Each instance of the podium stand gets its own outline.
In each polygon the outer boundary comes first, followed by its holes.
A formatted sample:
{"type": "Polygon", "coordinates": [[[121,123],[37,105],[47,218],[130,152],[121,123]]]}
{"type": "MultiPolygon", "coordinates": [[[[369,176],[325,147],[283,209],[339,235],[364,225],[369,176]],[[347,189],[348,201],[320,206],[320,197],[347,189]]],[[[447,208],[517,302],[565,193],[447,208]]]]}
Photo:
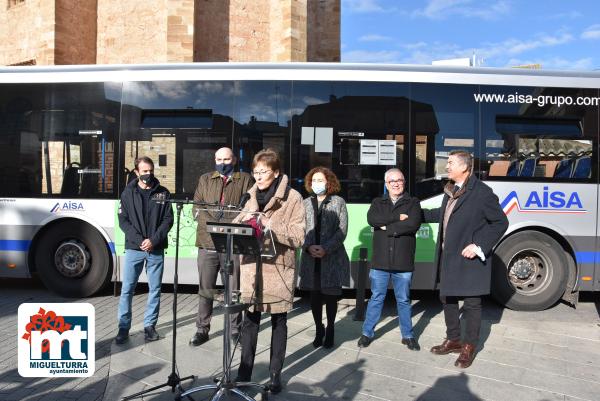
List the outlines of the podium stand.
{"type": "MultiPolygon", "coordinates": [[[[258,261],[257,268],[260,268],[260,246],[257,239],[254,235],[254,230],[251,225],[227,223],[215,223],[207,222],[207,229],[218,253],[225,253],[225,264],[223,272],[224,296],[224,319],[223,342],[223,376],[214,384],[199,386],[188,390],[178,396],[177,400],[190,394],[201,391],[210,390],[214,391],[211,401],[218,401],[225,395],[233,394],[247,401],[254,401],[254,399],[243,392],[240,388],[257,388],[262,394],[262,399],[266,400],[268,396],[265,386],[255,382],[243,382],[237,383],[231,380],[231,365],[232,359],[231,340],[231,327],[230,314],[240,312],[251,304],[237,303],[232,302],[232,292],[229,282],[229,277],[233,272],[233,254],[239,254],[256,255],[258,261]]],[[[261,271],[257,270],[257,278],[261,271]]]]}

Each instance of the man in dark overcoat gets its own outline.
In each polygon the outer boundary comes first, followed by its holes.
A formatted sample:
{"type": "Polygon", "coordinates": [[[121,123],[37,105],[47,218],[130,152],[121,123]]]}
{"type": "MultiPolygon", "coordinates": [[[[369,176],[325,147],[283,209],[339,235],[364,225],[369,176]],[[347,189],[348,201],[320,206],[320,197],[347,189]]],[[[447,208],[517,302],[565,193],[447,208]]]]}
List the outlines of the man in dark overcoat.
{"type": "Polygon", "coordinates": [[[440,208],[423,211],[425,222],[440,223],[436,248],[436,263],[438,271],[440,297],[443,307],[447,337],[442,344],[431,348],[431,352],[438,355],[443,355],[454,352],[460,353],[454,365],[461,368],[467,368],[472,364],[479,339],[482,312],[481,297],[490,293],[493,248],[508,228],[508,221],[492,189],[472,175],[472,158],[469,152],[459,150],[450,152],[446,168],[450,180],[444,189],[445,194],[440,208]],[[463,319],[465,326],[465,341],[461,341],[460,313],[458,303],[459,299],[463,301],[463,319]]]}

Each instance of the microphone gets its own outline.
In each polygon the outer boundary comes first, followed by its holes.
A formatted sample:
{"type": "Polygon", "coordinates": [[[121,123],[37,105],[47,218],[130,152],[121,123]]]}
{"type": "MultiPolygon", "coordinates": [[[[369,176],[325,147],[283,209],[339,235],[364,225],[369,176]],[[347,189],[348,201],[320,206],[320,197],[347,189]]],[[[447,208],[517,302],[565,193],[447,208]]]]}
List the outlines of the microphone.
{"type": "Polygon", "coordinates": [[[240,198],[240,200],[238,206],[239,209],[243,209],[243,208],[247,202],[251,197],[251,196],[247,191],[246,193],[242,194],[240,198]]]}

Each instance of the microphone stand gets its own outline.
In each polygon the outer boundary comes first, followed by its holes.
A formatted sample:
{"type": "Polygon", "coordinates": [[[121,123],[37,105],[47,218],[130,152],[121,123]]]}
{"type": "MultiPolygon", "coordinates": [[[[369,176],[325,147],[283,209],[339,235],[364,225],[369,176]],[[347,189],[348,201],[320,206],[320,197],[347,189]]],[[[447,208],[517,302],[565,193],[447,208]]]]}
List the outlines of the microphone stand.
{"type": "MultiPolygon", "coordinates": [[[[176,231],[175,242],[176,246],[175,253],[175,259],[173,285],[173,302],[172,315],[173,313],[172,328],[173,335],[172,344],[172,350],[171,373],[168,377],[167,382],[122,398],[122,400],[127,400],[132,399],[167,386],[171,387],[171,391],[175,392],[176,387],[180,391],[184,390],[180,383],[185,380],[194,379],[194,374],[180,379],[176,369],[176,353],[177,313],[178,266],[179,252],[179,240],[180,218],[182,209],[184,204],[198,204],[187,199],[183,200],[165,199],[151,199],[159,203],[163,203],[167,202],[176,205],[176,231]]],[[[187,397],[192,401],[192,397],[187,397]]]]}

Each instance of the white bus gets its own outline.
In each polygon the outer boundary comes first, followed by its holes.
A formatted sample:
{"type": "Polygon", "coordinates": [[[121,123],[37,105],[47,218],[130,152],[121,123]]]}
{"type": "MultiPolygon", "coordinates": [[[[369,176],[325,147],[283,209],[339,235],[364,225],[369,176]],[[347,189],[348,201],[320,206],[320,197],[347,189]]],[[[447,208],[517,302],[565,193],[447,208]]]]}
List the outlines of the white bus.
{"type": "MultiPolygon", "coordinates": [[[[222,146],[231,146],[238,157],[240,170],[248,171],[253,154],[266,147],[277,149],[294,187],[303,192],[303,177],[313,165],[329,166],[340,179],[350,215],[348,236],[345,245],[353,267],[345,285],[354,287],[360,248],[370,249],[371,233],[365,218],[370,200],[384,191],[383,172],[394,165],[405,171],[408,191],[422,199],[423,208],[440,205],[447,153],[455,148],[469,150],[475,157],[474,173],[493,187],[511,223],[494,256],[493,297],[510,308],[528,310],[544,309],[563,298],[575,304],[579,292],[600,290],[598,227],[598,137],[600,73],[555,72],[539,70],[382,65],[328,64],[202,64],[100,66],[0,67],[0,277],[29,277],[36,273],[49,288],[64,295],[85,296],[95,293],[106,283],[119,278],[119,264],[123,254],[123,237],[116,220],[118,197],[126,183],[136,157],[146,155],[154,159],[157,178],[178,198],[192,198],[198,177],[213,168],[213,151],[222,146]]],[[[424,224],[419,231],[413,289],[435,289],[437,274],[433,265],[437,224],[424,224]]],[[[183,212],[180,253],[180,282],[197,284],[195,223],[188,209],[183,212]]],[[[172,229],[164,282],[172,279],[174,247],[172,229]]]]}

